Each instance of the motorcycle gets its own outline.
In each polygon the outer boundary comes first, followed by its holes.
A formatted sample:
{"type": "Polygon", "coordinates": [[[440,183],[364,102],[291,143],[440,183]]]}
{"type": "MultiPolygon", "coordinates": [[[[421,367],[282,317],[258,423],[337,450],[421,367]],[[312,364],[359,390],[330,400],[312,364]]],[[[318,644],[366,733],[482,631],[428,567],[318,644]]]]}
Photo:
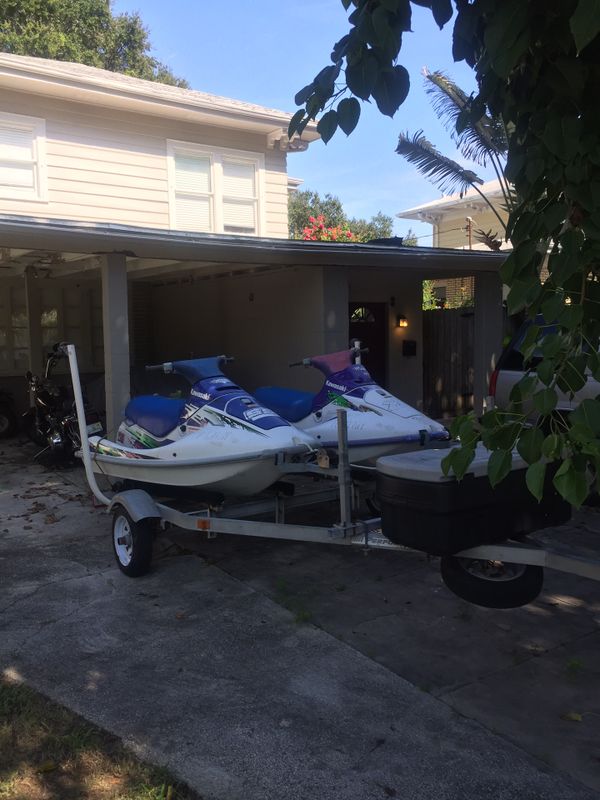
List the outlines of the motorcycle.
{"type": "MultiPolygon", "coordinates": [[[[52,352],[47,355],[44,374],[42,378],[27,371],[26,376],[30,397],[31,407],[23,416],[23,426],[30,439],[44,449],[37,454],[36,458],[43,454],[49,454],[58,459],[68,460],[72,458],[81,445],[77,418],[72,391],[58,384],[52,378],[52,371],[60,360],[65,358],[61,344],[55,344],[52,352]]],[[[88,434],[102,434],[103,425],[99,414],[84,399],[88,434]]]]}
{"type": "Polygon", "coordinates": [[[17,417],[14,406],[14,401],[12,395],[8,392],[0,390],[0,439],[8,438],[16,433],[18,428],[17,417]]]}

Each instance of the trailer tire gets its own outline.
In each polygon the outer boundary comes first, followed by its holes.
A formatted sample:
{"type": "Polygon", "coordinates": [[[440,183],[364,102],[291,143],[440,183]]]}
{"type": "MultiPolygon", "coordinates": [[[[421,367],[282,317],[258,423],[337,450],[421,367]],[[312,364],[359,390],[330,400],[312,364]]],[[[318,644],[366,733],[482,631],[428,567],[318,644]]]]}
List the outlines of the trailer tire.
{"type": "Polygon", "coordinates": [[[459,597],[471,603],[488,608],[507,609],[520,607],[534,601],[541,591],[543,584],[543,568],[536,565],[513,564],[506,562],[494,562],[450,556],[446,556],[441,559],[441,577],[448,588],[459,597]]]}
{"type": "Polygon", "coordinates": [[[153,543],[156,526],[154,519],[142,519],[136,522],[123,507],[118,507],[114,510],[112,531],[113,549],[119,569],[129,577],[140,577],[148,572],[151,565],[153,550],[153,543]]]}

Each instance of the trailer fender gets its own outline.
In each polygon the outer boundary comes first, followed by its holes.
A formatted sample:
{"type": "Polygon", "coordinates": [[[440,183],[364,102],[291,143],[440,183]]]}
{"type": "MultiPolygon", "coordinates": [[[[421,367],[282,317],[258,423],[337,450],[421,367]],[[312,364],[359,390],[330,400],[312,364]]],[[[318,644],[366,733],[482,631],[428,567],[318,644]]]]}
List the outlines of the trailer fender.
{"type": "Polygon", "coordinates": [[[160,519],[161,515],[155,502],[147,492],[141,489],[132,489],[116,494],[112,499],[107,512],[112,512],[119,506],[123,507],[135,523],[145,519],[160,519]]]}

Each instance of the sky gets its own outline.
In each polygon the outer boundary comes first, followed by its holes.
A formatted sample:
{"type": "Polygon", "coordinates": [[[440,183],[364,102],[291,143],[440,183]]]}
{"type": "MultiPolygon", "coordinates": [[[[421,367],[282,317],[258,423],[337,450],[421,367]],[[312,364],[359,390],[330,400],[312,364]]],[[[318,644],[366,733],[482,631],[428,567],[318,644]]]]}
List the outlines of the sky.
{"type": "MultiPolygon", "coordinates": [[[[295,113],[294,94],[313,79],[320,69],[330,63],[331,46],[348,31],[347,15],[340,0],[221,0],[113,0],[113,13],[138,11],[149,32],[155,56],[196,89],[295,113]]],[[[321,141],[313,142],[305,152],[288,154],[288,175],[304,180],[301,188],[339,196],[348,216],[370,218],[380,211],[394,218],[394,235],[402,236],[411,226],[423,246],[431,245],[431,225],[395,218],[397,212],[440,197],[440,192],[394,151],[400,131],[413,133],[421,129],[440,150],[462,162],[448,134],[434,113],[423,87],[421,68],[442,69],[469,93],[475,88],[472,72],[464,63],[453,63],[451,52],[451,22],[440,32],[427,9],[413,5],[413,33],[405,34],[399,60],[412,76],[409,96],[392,119],[381,115],[374,104],[362,103],[361,121],[349,138],[339,130],[327,146],[321,141]]],[[[479,173],[485,180],[494,176],[480,168],[479,173]]]]}

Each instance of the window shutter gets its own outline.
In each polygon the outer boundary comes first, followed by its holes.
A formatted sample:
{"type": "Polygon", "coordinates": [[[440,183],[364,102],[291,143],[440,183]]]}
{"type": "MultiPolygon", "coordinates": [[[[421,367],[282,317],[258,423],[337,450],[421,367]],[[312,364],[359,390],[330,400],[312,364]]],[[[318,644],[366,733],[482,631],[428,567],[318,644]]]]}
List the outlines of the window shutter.
{"type": "Polygon", "coordinates": [[[225,232],[236,232],[255,233],[257,229],[256,216],[256,172],[255,165],[241,162],[231,161],[224,159],[222,164],[223,174],[223,224],[225,232]]]}
{"type": "Polygon", "coordinates": [[[212,231],[211,196],[212,189],[211,180],[211,163],[209,157],[184,154],[175,154],[174,159],[175,185],[175,203],[176,227],[181,230],[204,232],[212,231]]]}
{"type": "Polygon", "coordinates": [[[35,183],[34,131],[30,128],[21,128],[10,125],[2,126],[0,123],[0,185],[14,187],[22,189],[33,189],[35,183]]]}

